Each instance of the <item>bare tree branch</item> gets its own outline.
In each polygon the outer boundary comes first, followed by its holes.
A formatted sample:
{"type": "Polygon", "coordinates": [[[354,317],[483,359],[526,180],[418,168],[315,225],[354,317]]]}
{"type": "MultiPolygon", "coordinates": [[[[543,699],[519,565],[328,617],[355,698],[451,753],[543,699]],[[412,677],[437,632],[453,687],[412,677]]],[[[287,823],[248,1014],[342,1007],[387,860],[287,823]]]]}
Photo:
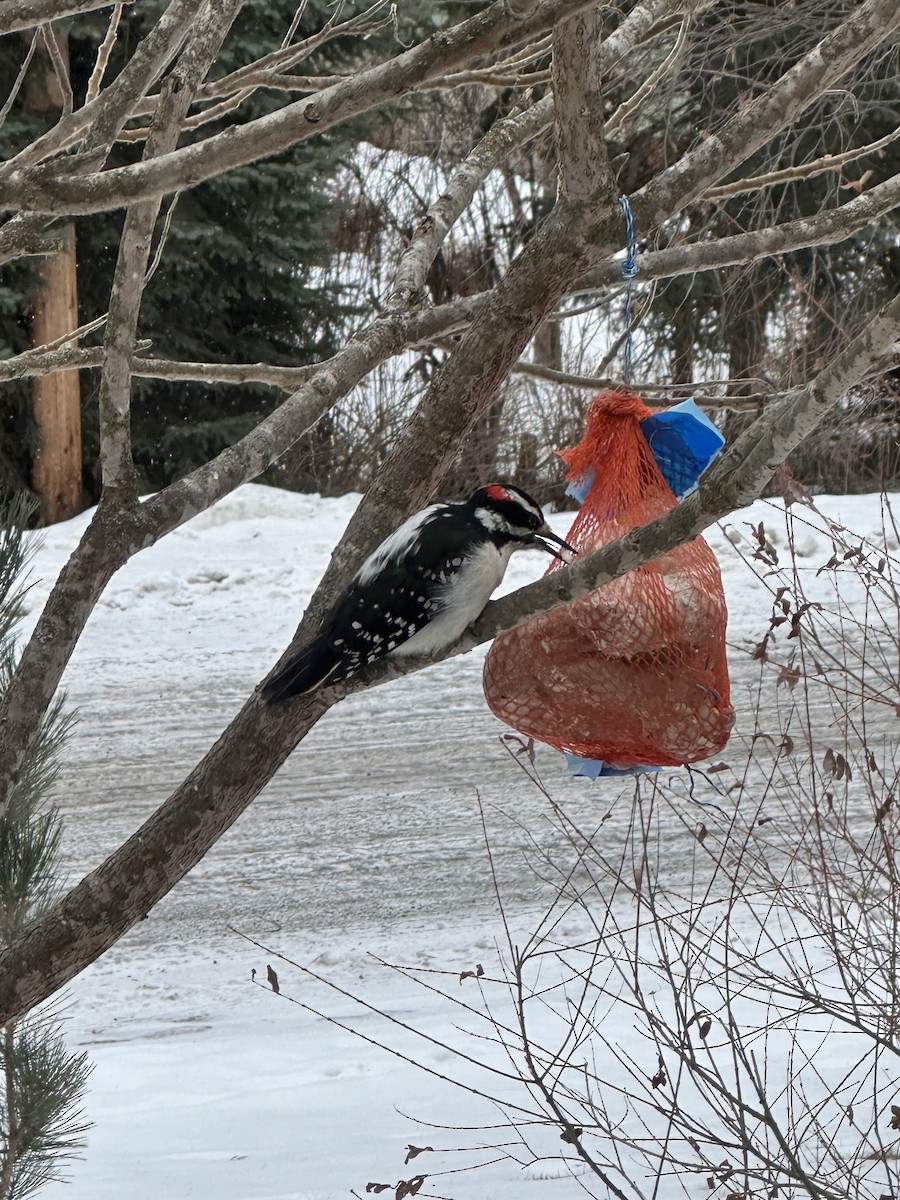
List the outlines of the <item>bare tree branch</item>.
{"type": "MultiPolygon", "coordinates": [[[[743,379],[722,379],[697,382],[691,385],[692,397],[705,407],[722,410],[756,412],[761,402],[770,402],[774,397],[774,389],[756,393],[743,393],[738,396],[717,394],[719,390],[735,383],[746,384],[765,383],[761,380],[743,379]]],[[[621,386],[621,379],[597,375],[589,376],[553,369],[542,364],[519,360],[513,369],[514,374],[595,392],[621,386]]],[[[632,385],[638,393],[653,395],[653,404],[664,407],[678,405],[684,398],[685,385],[681,383],[667,384],[658,384],[635,380],[632,385]]]]}
{"type": "Polygon", "coordinates": [[[85,106],[96,100],[99,93],[112,50],[115,44],[118,29],[123,11],[123,3],[116,3],[114,7],[106,33],[97,53],[96,61],[89,80],[85,96],[85,106]]]}
{"type": "Polygon", "coordinates": [[[674,46],[664,61],[657,67],[632,96],[622,103],[606,124],[607,136],[622,129],[632,119],[656,88],[660,81],[672,71],[682,54],[686,42],[690,19],[688,15],[682,19],[674,46]]]}
{"type": "Polygon", "coordinates": [[[161,77],[183,45],[198,7],[189,0],[172,0],[167,9],[136,48],[130,60],[112,83],[92,103],[87,103],[0,167],[0,177],[25,168],[70,145],[74,135],[85,136],[76,164],[79,171],[93,169],[102,164],[118,133],[131,113],[132,107],[161,77]]]}
{"type": "MultiPolygon", "coordinates": [[[[30,28],[41,23],[112,6],[114,0],[1,0],[0,5],[0,36],[30,28]]],[[[139,3],[141,0],[121,0],[127,4],[139,3]]]]}
{"type": "MultiPolygon", "coordinates": [[[[138,203],[127,210],[113,282],[104,345],[104,362],[99,399],[101,444],[100,459],[105,495],[114,490],[124,491],[126,501],[134,505],[137,499],[131,450],[130,420],[131,362],[134,353],[138,315],[148,272],[152,235],[161,204],[161,197],[138,203]]],[[[145,161],[173,150],[178,140],[182,123],[199,86],[218,55],[226,34],[241,8],[244,0],[209,0],[196,22],[194,35],[177,68],[166,78],[145,150],[145,161]]]]}
{"type": "MultiPolygon", "coordinates": [[[[172,0],[165,12],[137,47],[129,63],[92,104],[84,106],[34,142],[21,154],[0,167],[0,177],[15,166],[53,152],[66,142],[67,132],[74,127],[85,132],[84,142],[77,160],[79,170],[90,170],[101,165],[128,117],[131,107],[162,75],[183,45],[196,12],[196,4],[191,0],[172,0]]],[[[0,228],[0,264],[23,255],[41,252],[40,238],[52,220],[45,215],[26,210],[27,206],[0,228]]]]}
{"type": "MultiPolygon", "coordinates": [[[[67,894],[53,911],[35,923],[0,956],[0,1024],[26,1012],[61,987],[147,913],[229,828],[309,729],[339,697],[424,667],[420,660],[387,659],[346,683],[274,708],[255,695],[187,780],[125,844],[67,894]]],[[[491,604],[466,638],[441,657],[450,657],[590,591],[681,544],[756,495],[778,465],[900,336],[900,302],[897,298],[804,391],[772,409],[720,459],[698,491],[666,515],[572,565],[491,604]]]]}
{"type": "Polygon", "coordinates": [[[591,0],[542,0],[521,23],[509,14],[505,0],[496,0],[491,6],[439,37],[431,38],[394,58],[341,81],[316,96],[301,99],[272,113],[154,160],[101,173],[47,177],[46,171],[17,170],[0,182],[0,207],[25,209],[49,213],[83,213],[100,211],[201,183],[229,169],[266,158],[339,123],[408,92],[435,75],[454,65],[544,32],[550,25],[590,5],[591,0]]]}
{"type": "MultiPolygon", "coordinates": [[[[771,256],[811,246],[835,244],[847,238],[900,205],[900,176],[894,176],[842,206],[808,217],[728,237],[673,246],[637,255],[641,278],[648,280],[675,276],[733,265],[746,264],[771,256]]],[[[620,281],[619,263],[607,262],[593,271],[570,290],[572,294],[607,287],[620,281]]]]}
{"type": "MultiPolygon", "coordinates": [[[[195,103],[204,103],[212,99],[221,98],[219,102],[196,113],[185,121],[184,129],[199,128],[237,110],[245,100],[262,88],[298,91],[319,91],[349,77],[351,73],[339,75],[310,77],[280,74],[272,66],[277,63],[282,71],[304,59],[326,43],[340,37],[366,37],[392,23],[390,15],[376,20],[374,15],[386,8],[387,0],[377,0],[370,8],[341,24],[336,23],[334,14],[319,31],[298,43],[283,45],[281,49],[243,66],[229,75],[207,84],[198,91],[195,103]]],[[[121,131],[118,141],[137,142],[147,137],[147,128],[141,127],[121,131]]],[[[139,116],[153,111],[150,99],[134,105],[131,116],[139,116]]]]}
{"type": "Polygon", "coordinates": [[[431,204],[419,224],[398,265],[388,306],[395,309],[407,306],[424,285],[430,267],[451,226],[468,207],[477,190],[500,159],[513,148],[521,145],[544,130],[552,121],[552,99],[548,96],[525,110],[515,109],[507,116],[496,122],[454,173],[444,193],[431,204]]]}
{"type": "Polygon", "coordinates": [[[69,74],[68,62],[52,24],[48,23],[40,27],[45,46],[53,68],[56,81],[62,99],[61,106],[63,120],[73,111],[73,94],[69,74]]]}
{"type": "Polygon", "coordinates": [[[676,210],[702,195],[713,179],[720,178],[768,142],[873,49],[891,37],[900,26],[900,8],[891,0],[866,0],[847,20],[826,35],[815,47],[780,78],[682,159],[638,191],[631,199],[638,230],[654,229],[676,210]]]}
{"type": "Polygon", "coordinates": [[[559,170],[558,196],[561,201],[580,204],[613,194],[613,180],[607,154],[603,116],[601,44],[602,16],[598,8],[590,12],[579,13],[558,24],[554,32],[553,47],[553,85],[555,132],[559,170]]]}
{"type": "Polygon", "coordinates": [[[31,62],[37,47],[38,42],[41,38],[41,32],[39,27],[33,33],[28,49],[6,100],[0,110],[0,127],[4,124],[12,107],[15,102],[28,71],[31,62]]]}
{"type": "Polygon", "coordinates": [[[900,126],[891,133],[875,141],[840,154],[828,154],[810,162],[721,185],[708,190],[705,199],[716,200],[734,196],[785,182],[810,179],[834,171],[839,171],[847,164],[870,154],[877,154],[900,137],[900,126]]]}

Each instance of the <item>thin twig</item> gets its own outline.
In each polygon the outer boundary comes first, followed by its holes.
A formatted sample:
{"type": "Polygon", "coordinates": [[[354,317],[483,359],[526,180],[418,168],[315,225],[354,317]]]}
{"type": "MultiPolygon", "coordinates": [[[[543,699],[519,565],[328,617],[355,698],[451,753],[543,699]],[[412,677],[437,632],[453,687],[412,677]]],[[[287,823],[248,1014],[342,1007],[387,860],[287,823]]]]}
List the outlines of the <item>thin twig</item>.
{"type": "Polygon", "coordinates": [[[105,72],[116,40],[117,32],[123,10],[123,3],[117,3],[114,7],[105,36],[98,50],[96,59],[86,91],[84,104],[88,104],[95,99],[99,94],[105,72]]]}
{"type": "Polygon", "coordinates": [[[36,49],[38,40],[43,36],[40,26],[33,33],[28,50],[13,84],[9,95],[0,112],[0,126],[3,125],[19,93],[36,49]]]}
{"type": "Polygon", "coordinates": [[[61,99],[61,119],[63,120],[70,116],[73,110],[73,94],[65,57],[53,25],[48,22],[40,26],[40,32],[50,59],[60,91],[61,99]]]}
{"type": "Polygon", "coordinates": [[[827,154],[810,162],[711,188],[704,193],[704,199],[715,200],[742,194],[776,184],[813,178],[832,171],[838,171],[845,165],[869,154],[876,153],[900,138],[900,127],[872,143],[835,155],[827,154]]]}
{"type": "Polygon", "coordinates": [[[672,69],[680,57],[686,43],[688,29],[690,28],[690,16],[685,16],[682,20],[674,47],[664,61],[647,79],[636,92],[619,106],[606,123],[607,134],[618,131],[638,109],[655,89],[657,85],[672,69]]]}

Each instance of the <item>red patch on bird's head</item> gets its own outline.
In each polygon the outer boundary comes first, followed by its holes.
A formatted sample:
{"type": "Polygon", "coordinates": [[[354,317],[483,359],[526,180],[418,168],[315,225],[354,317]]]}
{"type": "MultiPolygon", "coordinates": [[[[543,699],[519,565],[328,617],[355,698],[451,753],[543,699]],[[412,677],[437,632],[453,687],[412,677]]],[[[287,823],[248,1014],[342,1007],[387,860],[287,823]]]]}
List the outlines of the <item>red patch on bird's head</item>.
{"type": "Polygon", "coordinates": [[[501,501],[510,499],[509,492],[504,486],[497,484],[487,485],[485,489],[487,496],[491,499],[501,501]]]}

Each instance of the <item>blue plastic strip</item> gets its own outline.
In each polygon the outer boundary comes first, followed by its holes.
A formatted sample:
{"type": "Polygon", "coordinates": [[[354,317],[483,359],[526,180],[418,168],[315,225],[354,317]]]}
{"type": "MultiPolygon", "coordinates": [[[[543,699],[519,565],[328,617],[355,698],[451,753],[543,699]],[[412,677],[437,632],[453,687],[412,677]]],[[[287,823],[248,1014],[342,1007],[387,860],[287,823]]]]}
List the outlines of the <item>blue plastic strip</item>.
{"type": "Polygon", "coordinates": [[[623,379],[626,384],[630,384],[633,378],[632,361],[633,357],[632,306],[632,282],[639,270],[636,260],[636,250],[633,215],[628,197],[623,194],[620,198],[620,204],[623,210],[626,228],[626,256],[621,268],[622,278],[626,281],[625,312],[624,310],[625,331],[623,379]]]}
{"type": "Polygon", "coordinates": [[[565,494],[575,499],[579,506],[584,503],[595,479],[595,472],[592,468],[583,476],[568,483],[565,494]]]}
{"type": "Polygon", "coordinates": [[[575,778],[581,777],[596,781],[597,778],[618,777],[641,774],[650,774],[657,773],[662,768],[649,766],[640,766],[618,767],[601,760],[596,760],[565,754],[567,766],[571,774],[575,778]]]}

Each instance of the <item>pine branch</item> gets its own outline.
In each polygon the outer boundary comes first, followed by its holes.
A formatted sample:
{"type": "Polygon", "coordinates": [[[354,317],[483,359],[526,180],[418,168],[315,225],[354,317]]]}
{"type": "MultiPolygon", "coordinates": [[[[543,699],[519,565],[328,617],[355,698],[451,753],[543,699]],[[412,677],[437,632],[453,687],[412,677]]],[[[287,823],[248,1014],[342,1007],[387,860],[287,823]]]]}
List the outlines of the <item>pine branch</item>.
{"type": "MultiPolygon", "coordinates": [[[[83,1146],[84,1125],[77,1110],[89,1070],[85,1054],[70,1056],[50,1014],[33,1021],[5,1021],[0,1038],[0,1192],[2,1200],[25,1198],[51,1179],[61,1179],[64,1162],[83,1146]]],[[[60,746],[69,726],[56,704],[41,721],[29,741],[24,760],[0,819],[0,945],[10,945],[30,923],[50,910],[60,894],[58,871],[61,823],[57,810],[47,806],[47,796],[58,769],[60,746]]],[[[36,506],[29,497],[6,503],[0,518],[0,692],[8,688],[14,661],[14,628],[22,614],[23,573],[36,540],[26,538],[25,527],[36,506]]]]}

